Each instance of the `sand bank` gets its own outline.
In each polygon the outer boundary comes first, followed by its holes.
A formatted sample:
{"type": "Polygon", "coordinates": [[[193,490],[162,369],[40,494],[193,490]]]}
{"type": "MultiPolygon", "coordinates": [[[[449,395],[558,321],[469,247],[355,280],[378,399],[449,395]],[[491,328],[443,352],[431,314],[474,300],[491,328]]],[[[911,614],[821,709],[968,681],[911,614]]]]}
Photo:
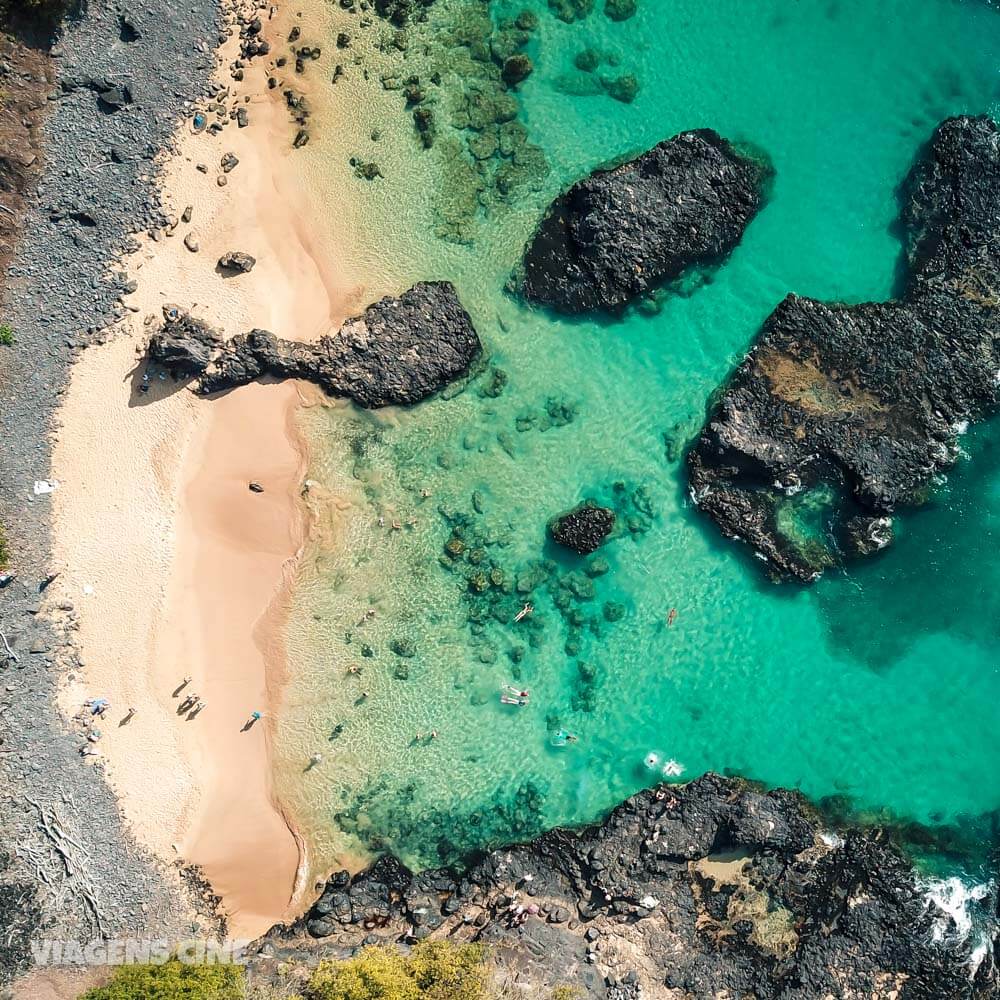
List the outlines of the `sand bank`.
{"type": "Polygon", "coordinates": [[[217,400],[202,400],[168,382],[155,380],[149,393],[138,393],[138,350],[168,301],[191,310],[230,335],[259,325],[290,339],[315,339],[341,320],[353,296],[328,240],[323,243],[314,226],[322,215],[296,172],[292,125],[277,93],[267,91],[263,65],[250,69],[238,93],[249,95],[250,127],[228,126],[220,136],[185,132],[164,171],[164,194],[179,220],[190,205],[191,222],[146,245],[123,266],[139,284],[129,303],[136,313],[109,344],[86,352],[74,370],[53,458],[55,556],[61,575],[51,589],[53,601],[73,601],[80,614],[81,669],[63,691],[63,710],[71,717],[88,697],[106,697],[112,703],[96,745],[134,834],[163,858],[199,866],[222,898],[232,937],[253,937],[294,909],[300,848],[272,794],[269,749],[272,721],[279,706],[284,657],[281,639],[285,588],[304,538],[305,516],[298,498],[306,461],[294,424],[301,391],[294,385],[253,385],[217,400]],[[244,250],[259,261],[251,274],[225,279],[214,268],[221,253],[244,250]],[[194,718],[177,710],[185,692],[195,692],[206,705],[194,718]],[[252,710],[264,712],[264,720],[247,732],[241,728],[252,710]],[[231,151],[240,164],[224,176],[219,161],[231,151]],[[262,494],[247,489],[251,479],[265,487],[262,494]],[[179,695],[173,693],[188,675],[192,681],[179,695]]]}

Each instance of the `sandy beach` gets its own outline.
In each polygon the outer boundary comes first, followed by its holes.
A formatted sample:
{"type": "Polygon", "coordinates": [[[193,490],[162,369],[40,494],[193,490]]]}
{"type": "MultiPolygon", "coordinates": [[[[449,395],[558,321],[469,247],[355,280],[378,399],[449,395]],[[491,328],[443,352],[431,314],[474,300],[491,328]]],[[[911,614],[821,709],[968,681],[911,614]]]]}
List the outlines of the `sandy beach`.
{"type": "MultiPolygon", "coordinates": [[[[167,302],[190,310],[228,335],[263,326],[288,339],[310,340],[325,334],[350,311],[357,294],[315,231],[316,207],[292,167],[294,129],[277,91],[267,91],[264,65],[249,68],[237,94],[251,116],[248,128],[227,127],[219,136],[182,130],[178,150],[164,166],[164,194],[180,223],[122,265],[139,286],[127,302],[134,315],[110,342],[81,356],[61,411],[53,462],[56,564],[61,574],[51,589],[53,602],[72,602],[80,613],[79,645],[83,665],[62,691],[62,711],[72,719],[88,697],[109,699],[96,746],[134,835],[166,861],[198,866],[221,898],[231,937],[254,937],[293,911],[302,887],[296,877],[305,867],[298,842],[272,792],[269,746],[284,673],[283,598],[305,535],[305,511],[299,499],[307,459],[294,422],[305,391],[293,384],[253,385],[210,401],[156,378],[148,392],[140,394],[141,348],[167,302]],[[258,258],[252,273],[223,279],[214,264],[227,250],[242,250],[258,258]],[[178,710],[189,692],[205,703],[198,714],[178,710]],[[228,152],[240,161],[228,175],[219,166],[228,152]],[[264,718],[250,729],[243,726],[254,710],[264,718]]],[[[236,53],[233,40],[223,49],[222,66],[236,53]]]]}

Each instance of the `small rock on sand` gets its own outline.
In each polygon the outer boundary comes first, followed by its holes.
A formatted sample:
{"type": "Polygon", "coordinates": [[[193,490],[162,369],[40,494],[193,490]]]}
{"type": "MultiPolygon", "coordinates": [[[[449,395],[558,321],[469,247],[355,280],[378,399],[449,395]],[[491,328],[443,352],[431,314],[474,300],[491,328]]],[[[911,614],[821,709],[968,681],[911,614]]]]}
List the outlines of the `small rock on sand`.
{"type": "Polygon", "coordinates": [[[184,244],[189,251],[196,254],[199,250],[199,244],[193,232],[188,232],[184,238],[184,244]]]}
{"type": "Polygon", "coordinates": [[[252,256],[246,253],[238,251],[229,251],[219,258],[218,267],[226,271],[247,273],[252,270],[256,263],[256,259],[252,256]]]}

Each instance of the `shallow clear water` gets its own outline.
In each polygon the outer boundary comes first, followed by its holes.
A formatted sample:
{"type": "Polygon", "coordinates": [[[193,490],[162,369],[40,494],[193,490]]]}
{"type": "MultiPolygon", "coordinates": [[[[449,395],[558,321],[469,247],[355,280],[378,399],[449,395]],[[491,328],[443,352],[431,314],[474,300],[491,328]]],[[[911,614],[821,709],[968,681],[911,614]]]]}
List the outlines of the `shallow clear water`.
{"type": "MultiPolygon", "coordinates": [[[[1000,94],[1000,13],[983,3],[924,0],[729,3],[722,0],[642,0],[635,19],[615,25],[597,9],[584,23],[562,25],[538,1],[491,4],[494,18],[531,7],[541,23],[529,50],[538,68],[522,89],[522,120],[552,167],[544,182],[478,220],[471,242],[461,246],[433,235],[450,188],[440,154],[420,152],[400,96],[355,73],[340,85],[354,110],[327,139],[309,147],[314,178],[346,191],[368,235],[348,262],[372,275],[369,290],[399,290],[420,277],[453,279],[506,386],[493,399],[489,370],[458,395],[401,412],[365,414],[343,405],[306,412],[302,423],[315,449],[312,498],[320,532],[300,571],[289,637],[293,669],[278,735],[278,786],[310,838],[318,868],[342,851],[388,846],[414,863],[432,863],[553,824],[585,822],[659,775],[643,766],[650,751],[684,764],[684,776],[729,769],[814,796],[847,795],[856,807],[937,824],[991,811],[1000,804],[995,529],[1000,513],[1000,438],[996,426],[973,429],[965,442],[967,452],[926,509],[903,515],[891,551],[808,589],[768,584],[752,559],[688,506],[681,450],[700,427],[707,399],[745,352],[765,316],[788,291],[851,302],[890,295],[898,263],[895,188],[938,121],[954,113],[997,113],[1000,94]],[[563,321],[519,304],[502,289],[543,206],[562,187],[603,161],[643,149],[685,128],[704,126],[766,149],[777,168],[772,198],[729,261],[700,289],[666,298],[655,316],[634,310],[618,321],[563,321]],[[600,551],[608,572],[588,577],[587,562],[557,553],[546,540],[545,521],[586,496],[617,504],[623,530],[600,551]],[[635,103],[565,93],[576,52],[597,47],[641,82],[635,103]],[[344,147],[379,160],[385,177],[370,183],[352,177],[344,147]],[[498,704],[505,681],[531,689],[529,706],[498,704]],[[519,626],[511,620],[526,598],[510,585],[533,588],[534,616],[519,626]],[[494,567],[497,584],[479,596],[466,577],[494,567]],[[562,727],[580,736],[575,746],[554,748],[548,735],[562,727]],[[460,559],[444,554],[456,523],[465,537],[460,559]],[[318,749],[324,763],[304,774],[305,760],[318,749]]],[[[426,39],[470,3],[452,0],[438,9],[426,39]]]]}

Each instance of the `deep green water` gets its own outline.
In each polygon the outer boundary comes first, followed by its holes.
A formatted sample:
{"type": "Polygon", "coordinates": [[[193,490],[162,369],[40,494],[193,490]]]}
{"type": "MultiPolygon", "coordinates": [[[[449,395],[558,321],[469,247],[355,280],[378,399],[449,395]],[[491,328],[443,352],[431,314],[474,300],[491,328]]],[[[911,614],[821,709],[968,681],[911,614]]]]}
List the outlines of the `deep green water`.
{"type": "MultiPolygon", "coordinates": [[[[325,541],[314,545],[301,571],[289,638],[294,669],[279,732],[279,782],[323,862],[344,848],[391,848],[417,864],[452,860],[456,853],[558,824],[585,822],[660,775],[643,766],[650,751],[684,764],[684,777],[728,769],[814,796],[847,795],[855,808],[931,823],[955,823],[1000,807],[999,587],[1000,427],[975,427],[964,440],[964,456],[924,510],[902,515],[891,551],[809,588],[770,585],[746,550],[724,540],[688,503],[681,451],[700,426],[709,395],[740,359],[767,314],[787,291],[850,302],[890,295],[898,263],[895,188],[938,121],[952,113],[1000,113],[1000,13],[982,2],[871,0],[641,0],[637,18],[615,25],[598,9],[584,22],[565,26],[536,1],[490,5],[495,19],[530,6],[541,18],[530,52],[538,68],[522,89],[521,120],[551,166],[547,177],[529,179],[507,205],[495,201],[463,230],[466,244],[440,239],[442,207],[466,199],[442,150],[420,151],[400,96],[378,85],[378,56],[354,46],[373,68],[370,82],[348,74],[358,115],[331,137],[327,163],[310,162],[350,197],[371,238],[349,261],[397,291],[419,277],[453,279],[506,386],[496,399],[487,394],[492,369],[457,395],[402,412],[363,414],[347,406],[308,413],[303,422],[317,452],[311,475],[325,541]],[[559,189],[600,163],[701,125],[765,148],[776,166],[773,196],[730,260],[703,288],[667,298],[656,315],[634,310],[619,320],[563,321],[520,305],[502,287],[544,205],[559,189]],[[608,571],[591,579],[584,561],[558,554],[545,540],[545,521],[585,496],[615,502],[630,524],[600,552],[608,571]],[[585,47],[598,48],[641,83],[635,103],[570,94],[574,55],[585,47]],[[385,177],[370,183],[354,179],[343,160],[345,141],[355,154],[378,158],[385,177]],[[511,680],[532,690],[528,707],[500,706],[499,687],[511,680]],[[534,615],[525,626],[510,622],[525,598],[502,588],[533,584],[534,615]],[[466,576],[492,568],[500,585],[477,597],[466,576]],[[553,748],[548,733],[563,726],[580,736],[576,746],[553,748]],[[459,561],[443,553],[456,524],[466,545],[459,561]],[[323,496],[340,497],[336,532],[323,496]],[[305,760],[319,749],[324,763],[303,775],[305,760]]],[[[483,4],[445,0],[429,29],[411,31],[410,60],[443,60],[441,134],[456,139],[443,111],[462,88],[435,44],[450,21],[483,4]]]]}

